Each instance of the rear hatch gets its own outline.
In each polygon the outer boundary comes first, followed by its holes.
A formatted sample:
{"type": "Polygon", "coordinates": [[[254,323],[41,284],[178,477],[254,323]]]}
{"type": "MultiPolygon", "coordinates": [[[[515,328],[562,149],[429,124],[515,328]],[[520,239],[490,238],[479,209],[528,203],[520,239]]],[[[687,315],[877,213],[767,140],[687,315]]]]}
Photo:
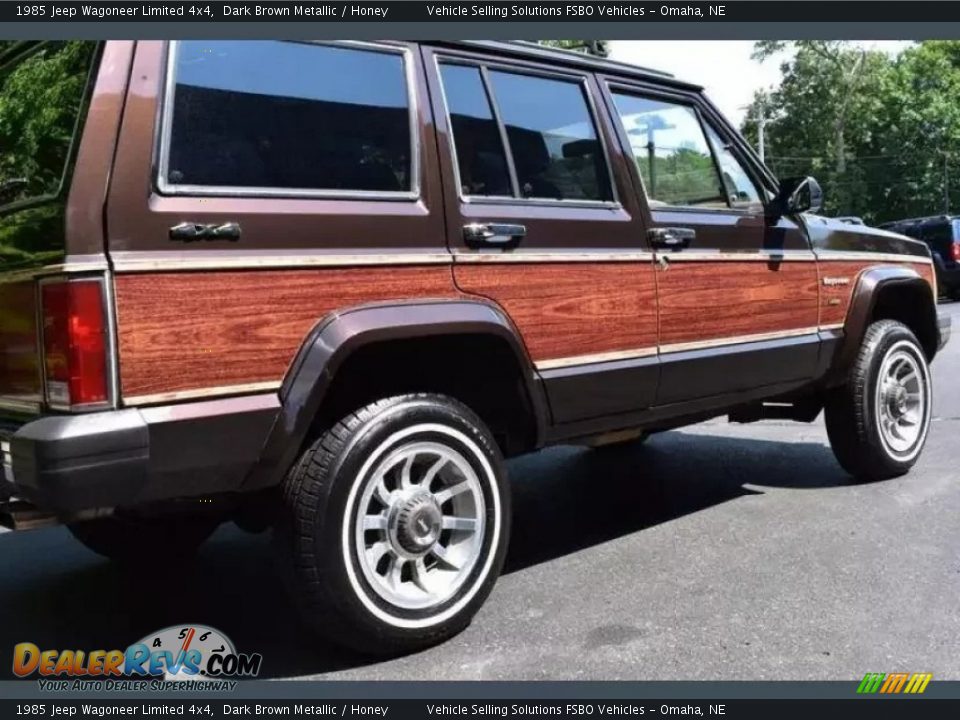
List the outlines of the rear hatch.
{"type": "Polygon", "coordinates": [[[45,42],[22,42],[0,41],[0,409],[4,412],[37,412],[43,400],[41,278],[53,275],[66,256],[65,212],[68,188],[85,111],[88,102],[97,43],[85,41],[45,42]]]}

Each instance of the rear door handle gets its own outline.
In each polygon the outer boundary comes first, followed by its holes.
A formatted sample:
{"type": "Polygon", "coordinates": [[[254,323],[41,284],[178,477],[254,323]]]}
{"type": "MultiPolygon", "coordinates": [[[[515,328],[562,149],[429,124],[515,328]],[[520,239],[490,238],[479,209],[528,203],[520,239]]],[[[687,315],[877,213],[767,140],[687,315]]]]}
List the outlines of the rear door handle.
{"type": "Polygon", "coordinates": [[[464,240],[470,245],[487,244],[500,245],[518,241],[526,236],[526,226],[519,224],[497,223],[471,223],[463,227],[464,240]]]}
{"type": "Polygon", "coordinates": [[[673,227],[662,227],[648,230],[648,239],[651,245],[656,248],[675,249],[681,249],[689,246],[691,242],[696,236],[696,232],[693,228],[673,227]]]}
{"type": "Polygon", "coordinates": [[[189,242],[204,240],[222,240],[239,241],[241,233],[240,225],[236,223],[220,223],[202,224],[183,222],[169,229],[169,240],[189,242]]]}

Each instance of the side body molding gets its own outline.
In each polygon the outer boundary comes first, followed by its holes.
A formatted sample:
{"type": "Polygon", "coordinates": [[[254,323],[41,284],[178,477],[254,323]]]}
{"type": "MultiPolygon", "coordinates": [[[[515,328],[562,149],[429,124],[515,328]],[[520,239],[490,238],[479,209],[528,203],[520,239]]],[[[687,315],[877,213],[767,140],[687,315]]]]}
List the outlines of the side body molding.
{"type": "Polygon", "coordinates": [[[861,273],[851,299],[844,326],[844,338],[830,368],[830,379],[834,380],[843,376],[854,361],[876,305],[881,291],[892,286],[912,286],[930,295],[930,326],[935,330],[937,326],[936,304],[932,296],[932,290],[926,280],[912,267],[898,266],[874,266],[861,273]]]}
{"type": "Polygon", "coordinates": [[[504,340],[511,348],[523,376],[528,401],[533,411],[536,427],[537,446],[542,445],[547,423],[547,407],[541,384],[518,333],[508,318],[496,308],[486,303],[466,300],[435,300],[363,306],[335,312],[322,319],[308,335],[291,365],[279,392],[281,409],[260,455],[260,459],[247,478],[244,489],[257,489],[278,483],[297,456],[339,367],[357,349],[374,342],[462,335],[490,335],[504,340]]]}

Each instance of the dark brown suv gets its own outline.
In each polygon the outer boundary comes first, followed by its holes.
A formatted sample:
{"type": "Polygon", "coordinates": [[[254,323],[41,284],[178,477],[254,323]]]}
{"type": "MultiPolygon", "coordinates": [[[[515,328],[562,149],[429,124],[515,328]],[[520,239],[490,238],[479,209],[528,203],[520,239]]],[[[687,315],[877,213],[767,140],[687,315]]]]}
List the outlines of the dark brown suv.
{"type": "Polygon", "coordinates": [[[924,445],[932,407],[928,364],[948,337],[949,324],[937,314],[929,248],[900,235],[816,217],[820,191],[812,179],[776,180],[697,88],[660,73],[522,44],[474,43],[183,42],[18,43],[0,59],[0,396],[4,461],[0,508],[12,527],[63,521],[85,545],[116,560],[176,555],[195,548],[226,518],[252,530],[272,526],[293,597],[316,630],[364,651],[393,652],[434,643],[465,626],[489,593],[503,563],[512,514],[502,459],[557,443],[620,443],[724,413],[741,422],[770,417],[812,421],[824,407],[830,439],[842,467],[861,480],[906,473],[924,445]]]}

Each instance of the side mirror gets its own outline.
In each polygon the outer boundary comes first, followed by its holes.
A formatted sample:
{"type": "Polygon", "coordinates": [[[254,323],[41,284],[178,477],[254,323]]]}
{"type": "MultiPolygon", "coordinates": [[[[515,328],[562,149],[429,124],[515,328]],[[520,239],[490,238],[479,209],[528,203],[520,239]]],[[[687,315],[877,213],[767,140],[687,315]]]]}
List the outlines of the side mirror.
{"type": "Polygon", "coordinates": [[[822,208],[823,200],[823,192],[819,184],[812,176],[786,178],[781,181],[777,197],[772,202],[769,209],[769,214],[777,218],[791,214],[796,214],[809,211],[816,212],[822,208]]]}

